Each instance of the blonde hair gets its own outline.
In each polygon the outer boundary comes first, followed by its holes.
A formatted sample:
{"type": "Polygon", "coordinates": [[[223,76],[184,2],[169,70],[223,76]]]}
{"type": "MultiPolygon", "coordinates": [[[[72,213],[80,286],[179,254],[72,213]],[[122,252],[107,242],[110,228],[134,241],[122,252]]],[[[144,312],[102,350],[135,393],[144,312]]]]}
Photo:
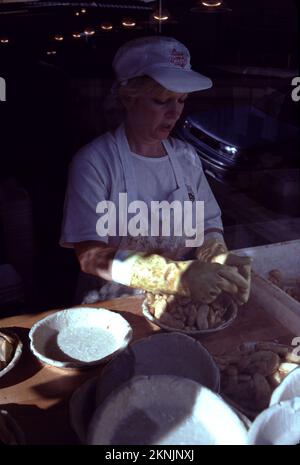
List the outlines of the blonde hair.
{"type": "Polygon", "coordinates": [[[174,97],[178,95],[176,92],[173,92],[166,89],[150,77],[146,76],[140,76],[130,80],[124,85],[119,85],[118,90],[118,94],[121,99],[125,99],[136,98],[143,96],[147,96],[151,95],[152,97],[157,98],[166,99],[174,97]]]}
{"type": "Polygon", "coordinates": [[[113,92],[107,96],[103,104],[103,108],[104,112],[107,130],[112,130],[117,128],[124,120],[126,112],[123,102],[127,100],[133,99],[147,95],[159,99],[166,100],[177,96],[178,94],[166,89],[150,77],[146,76],[141,76],[129,80],[125,85],[119,84],[113,86],[113,92]]]}

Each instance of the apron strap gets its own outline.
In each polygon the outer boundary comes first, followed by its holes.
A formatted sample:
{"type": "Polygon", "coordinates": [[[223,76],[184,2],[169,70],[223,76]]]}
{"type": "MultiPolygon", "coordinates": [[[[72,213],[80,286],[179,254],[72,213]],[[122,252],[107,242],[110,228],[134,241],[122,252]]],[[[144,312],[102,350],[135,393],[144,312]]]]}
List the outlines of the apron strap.
{"type": "Polygon", "coordinates": [[[178,189],[182,189],[182,193],[185,200],[189,200],[190,198],[184,178],[182,169],[178,161],[173,148],[172,147],[170,142],[167,139],[162,141],[163,144],[167,152],[172,166],[176,181],[178,189]]]}

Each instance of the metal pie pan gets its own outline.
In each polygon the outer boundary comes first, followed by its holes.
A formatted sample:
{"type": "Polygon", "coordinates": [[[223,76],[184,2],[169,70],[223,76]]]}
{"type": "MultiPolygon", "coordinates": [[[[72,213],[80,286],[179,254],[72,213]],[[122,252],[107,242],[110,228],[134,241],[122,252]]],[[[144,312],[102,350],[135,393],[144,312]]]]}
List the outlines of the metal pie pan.
{"type": "Polygon", "coordinates": [[[153,316],[149,309],[149,306],[146,298],[142,304],[142,310],[143,314],[147,320],[159,327],[167,331],[174,331],[179,332],[193,336],[205,334],[209,334],[220,331],[226,328],[231,325],[236,318],[238,313],[238,307],[236,303],[232,299],[227,296],[223,298],[228,307],[226,312],[224,321],[218,326],[207,329],[198,329],[193,330],[177,329],[169,326],[163,323],[159,320],[153,316]]]}

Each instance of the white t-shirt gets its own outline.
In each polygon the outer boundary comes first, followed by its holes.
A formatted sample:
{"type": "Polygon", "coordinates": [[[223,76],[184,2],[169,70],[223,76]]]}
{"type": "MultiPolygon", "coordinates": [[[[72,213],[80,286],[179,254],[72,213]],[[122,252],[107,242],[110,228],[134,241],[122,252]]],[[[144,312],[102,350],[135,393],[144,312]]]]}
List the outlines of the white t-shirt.
{"type": "MultiPolygon", "coordinates": [[[[95,227],[100,216],[96,211],[96,206],[100,201],[109,200],[118,205],[119,193],[126,192],[126,188],[123,169],[118,152],[116,139],[113,133],[109,132],[100,136],[84,147],[76,154],[70,165],[68,186],[65,199],[63,222],[60,244],[65,247],[73,247],[74,243],[90,240],[102,241],[117,248],[120,242],[120,237],[99,236],[95,227]]],[[[178,139],[168,138],[173,150],[183,172],[184,179],[189,193],[193,194],[196,200],[204,201],[204,229],[223,229],[220,210],[204,174],[199,156],[191,145],[178,139]]],[[[170,193],[176,189],[176,181],[173,169],[168,155],[158,158],[145,157],[132,153],[137,189],[137,200],[142,200],[150,205],[150,200],[165,201],[170,193]]]]}

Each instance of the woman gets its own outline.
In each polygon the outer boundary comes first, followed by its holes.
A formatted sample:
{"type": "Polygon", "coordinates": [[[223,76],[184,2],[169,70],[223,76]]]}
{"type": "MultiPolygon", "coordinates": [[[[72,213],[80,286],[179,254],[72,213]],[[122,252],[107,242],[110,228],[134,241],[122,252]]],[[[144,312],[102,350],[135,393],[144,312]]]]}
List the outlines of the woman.
{"type": "Polygon", "coordinates": [[[71,164],[68,189],[66,195],[61,245],[75,249],[82,271],[107,281],[101,290],[87,295],[83,301],[88,302],[135,293],[145,290],[183,295],[208,303],[212,301],[223,291],[232,293],[239,302],[243,303],[248,298],[250,282],[249,258],[228,255],[222,234],[222,225],[220,211],[204,175],[199,157],[190,145],[169,136],[184,107],[185,100],[190,92],[209,88],[212,84],[210,79],[191,70],[189,53],[185,46],[173,38],[161,37],[145,37],[128,42],[119,49],[112,64],[117,78],[114,87],[125,109],[124,122],[115,131],[104,134],[79,151],[71,164]],[[213,262],[223,252],[223,261],[230,259],[230,266],[213,262]],[[186,260],[193,252],[194,260],[186,260]],[[191,240],[193,232],[196,239],[191,240]]]}

